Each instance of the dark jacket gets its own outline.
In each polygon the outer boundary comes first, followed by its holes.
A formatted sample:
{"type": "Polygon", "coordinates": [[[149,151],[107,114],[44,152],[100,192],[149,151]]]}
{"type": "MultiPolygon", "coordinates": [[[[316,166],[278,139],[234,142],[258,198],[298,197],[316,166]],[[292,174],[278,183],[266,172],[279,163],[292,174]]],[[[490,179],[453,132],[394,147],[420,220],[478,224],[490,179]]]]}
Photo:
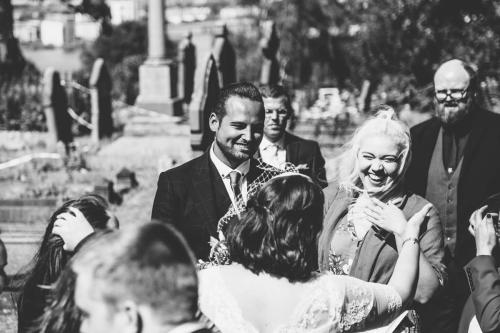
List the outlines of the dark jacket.
{"type": "MultiPolygon", "coordinates": [[[[469,223],[469,218],[472,212],[482,206],[487,197],[499,191],[500,187],[500,116],[487,111],[478,109],[472,120],[472,128],[464,151],[463,160],[457,191],[457,237],[454,257],[458,266],[462,267],[475,256],[475,245],[474,240],[467,230],[469,223]]],[[[406,181],[408,188],[418,195],[425,196],[429,169],[431,159],[441,125],[437,118],[433,118],[411,128],[412,142],[412,161],[406,175],[406,181]]]]}
{"type": "MultiPolygon", "coordinates": [[[[217,227],[218,221],[227,211],[231,204],[231,200],[220,176],[210,159],[209,150],[202,155],[177,167],[161,173],[158,180],[158,186],[152,209],[152,219],[174,225],[183,235],[197,258],[207,260],[210,250],[210,236],[218,238],[217,227]]],[[[256,161],[252,159],[247,180],[249,184],[263,171],[256,167],[256,161]]]]}
{"type": "Polygon", "coordinates": [[[325,166],[325,161],[321,153],[319,145],[316,141],[308,140],[299,137],[286,132],[285,133],[285,138],[284,143],[286,151],[286,161],[303,168],[300,168],[300,172],[309,176],[323,188],[327,186],[325,166]]]}
{"type": "Polygon", "coordinates": [[[493,256],[477,256],[466,265],[465,270],[469,283],[471,291],[471,296],[467,301],[461,318],[458,333],[467,333],[472,319],[475,315],[482,331],[487,333],[492,332],[500,332],[500,275],[497,270],[493,256]]]}

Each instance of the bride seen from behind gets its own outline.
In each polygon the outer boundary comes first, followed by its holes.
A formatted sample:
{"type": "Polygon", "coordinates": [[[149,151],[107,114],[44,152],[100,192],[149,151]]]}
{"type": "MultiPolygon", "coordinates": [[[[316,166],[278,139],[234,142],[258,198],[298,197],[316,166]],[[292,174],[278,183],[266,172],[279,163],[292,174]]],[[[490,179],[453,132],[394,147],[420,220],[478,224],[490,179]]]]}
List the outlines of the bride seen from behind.
{"type": "MultiPolygon", "coordinates": [[[[199,272],[200,309],[223,332],[347,332],[378,327],[386,324],[397,316],[413,298],[418,272],[419,249],[418,238],[419,229],[430,207],[426,206],[405,223],[404,237],[400,244],[400,255],[388,285],[365,282],[348,276],[336,276],[329,272],[318,274],[317,240],[322,228],[324,196],[321,190],[309,177],[298,174],[279,176],[270,180],[248,204],[248,209],[241,219],[230,224],[227,233],[227,242],[233,263],[225,266],[213,266],[199,272]]],[[[394,219],[404,219],[402,212],[389,205],[387,215],[394,219]]]]}

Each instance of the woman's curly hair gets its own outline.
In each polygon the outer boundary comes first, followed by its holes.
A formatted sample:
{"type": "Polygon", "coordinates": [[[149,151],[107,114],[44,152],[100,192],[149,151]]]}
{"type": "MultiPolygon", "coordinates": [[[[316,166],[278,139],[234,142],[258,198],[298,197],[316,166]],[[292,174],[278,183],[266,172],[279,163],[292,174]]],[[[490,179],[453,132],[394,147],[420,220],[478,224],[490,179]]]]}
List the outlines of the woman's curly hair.
{"type": "Polygon", "coordinates": [[[309,280],[317,269],[318,262],[317,247],[317,239],[322,227],[324,197],[320,187],[313,182],[309,177],[298,174],[276,177],[267,182],[254,198],[249,201],[247,211],[240,219],[229,225],[227,233],[227,239],[231,260],[241,264],[256,274],[264,272],[277,277],[285,277],[291,282],[303,282],[309,280]]]}

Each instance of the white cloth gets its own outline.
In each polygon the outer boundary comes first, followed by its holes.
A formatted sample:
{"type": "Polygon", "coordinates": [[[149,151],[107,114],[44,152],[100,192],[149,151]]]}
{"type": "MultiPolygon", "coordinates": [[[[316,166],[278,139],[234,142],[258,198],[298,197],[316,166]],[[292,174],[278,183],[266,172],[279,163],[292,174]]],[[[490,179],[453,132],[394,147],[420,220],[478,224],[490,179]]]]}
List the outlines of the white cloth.
{"type": "MultiPolygon", "coordinates": [[[[287,333],[306,332],[319,333],[360,331],[365,328],[373,327],[375,319],[378,325],[386,324],[397,316],[401,312],[402,301],[398,293],[391,286],[366,282],[347,276],[340,276],[326,273],[321,276],[303,285],[304,289],[303,297],[299,300],[290,314],[288,323],[269,323],[277,327],[272,333],[287,333]]],[[[219,266],[213,266],[201,271],[199,275],[199,301],[201,311],[224,333],[258,333],[257,328],[248,321],[238,304],[237,300],[225,285],[223,277],[219,266]]]]}
{"type": "Polygon", "coordinates": [[[274,143],[270,141],[264,136],[259,146],[259,150],[261,158],[264,162],[273,166],[282,170],[286,162],[286,150],[284,144],[284,135],[281,139],[274,143]]]}
{"type": "Polygon", "coordinates": [[[241,175],[240,180],[240,184],[241,194],[245,202],[246,202],[248,198],[247,185],[247,175],[250,169],[250,160],[247,160],[239,165],[237,168],[233,169],[220,160],[215,154],[213,143],[210,152],[210,158],[217,170],[223,182],[227,192],[229,196],[234,207],[237,207],[236,203],[236,199],[232,190],[231,185],[229,174],[233,171],[238,171],[241,175]]]}
{"type": "Polygon", "coordinates": [[[480,327],[476,316],[474,316],[471,321],[469,326],[468,333],[481,333],[483,332],[480,327]]]}

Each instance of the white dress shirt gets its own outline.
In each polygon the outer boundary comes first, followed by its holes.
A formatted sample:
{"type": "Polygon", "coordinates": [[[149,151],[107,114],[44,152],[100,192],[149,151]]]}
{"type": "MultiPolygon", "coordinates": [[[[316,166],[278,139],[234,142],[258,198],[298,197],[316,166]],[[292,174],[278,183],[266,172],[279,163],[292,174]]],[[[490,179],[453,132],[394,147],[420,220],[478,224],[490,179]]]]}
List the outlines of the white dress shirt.
{"type": "Polygon", "coordinates": [[[263,161],[264,162],[273,166],[280,169],[284,169],[286,161],[286,150],[284,144],[284,134],[278,141],[274,143],[270,141],[264,136],[263,137],[261,143],[259,147],[260,155],[263,161]]]}
{"type": "Polygon", "coordinates": [[[230,179],[229,175],[231,171],[236,171],[241,174],[240,180],[240,184],[241,194],[245,203],[248,199],[247,184],[247,175],[250,169],[250,159],[247,160],[239,165],[237,168],[233,169],[220,160],[215,154],[214,149],[213,143],[210,152],[210,158],[217,170],[222,179],[224,185],[234,207],[237,208],[236,201],[233,191],[231,187],[230,179]]]}

